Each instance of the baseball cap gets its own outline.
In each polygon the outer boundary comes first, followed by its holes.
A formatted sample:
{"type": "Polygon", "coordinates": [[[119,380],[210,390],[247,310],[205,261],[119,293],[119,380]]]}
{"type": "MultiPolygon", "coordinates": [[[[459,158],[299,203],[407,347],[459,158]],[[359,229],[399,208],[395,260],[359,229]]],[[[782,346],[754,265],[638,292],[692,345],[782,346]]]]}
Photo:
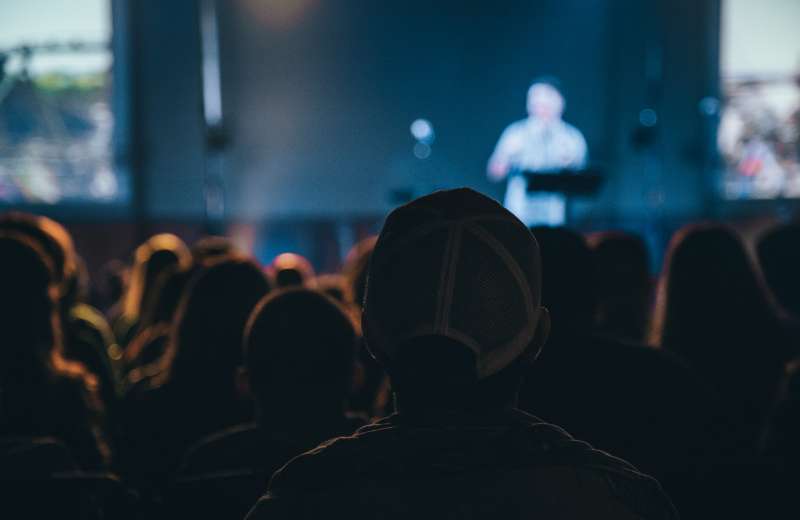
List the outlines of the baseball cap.
{"type": "Polygon", "coordinates": [[[375,356],[390,362],[410,339],[427,336],[441,336],[449,338],[470,349],[475,355],[477,377],[481,379],[498,372],[510,364],[527,349],[534,337],[539,313],[541,279],[539,246],[528,228],[511,213],[495,201],[468,188],[435,192],[395,209],[387,218],[370,262],[362,321],[367,344],[375,356]]]}

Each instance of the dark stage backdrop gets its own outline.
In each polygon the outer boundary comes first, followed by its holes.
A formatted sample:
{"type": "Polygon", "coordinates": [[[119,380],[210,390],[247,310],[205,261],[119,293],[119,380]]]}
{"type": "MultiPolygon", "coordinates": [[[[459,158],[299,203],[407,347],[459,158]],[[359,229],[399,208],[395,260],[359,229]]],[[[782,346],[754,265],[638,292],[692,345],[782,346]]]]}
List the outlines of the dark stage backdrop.
{"type": "Polygon", "coordinates": [[[303,0],[298,2],[241,0],[219,3],[223,99],[230,139],[226,165],[229,214],[243,218],[371,215],[384,213],[406,194],[418,195],[433,189],[466,185],[500,198],[504,187],[486,181],[485,164],[500,134],[509,123],[525,116],[525,93],[532,79],[545,73],[560,78],[567,101],[565,119],[584,131],[593,160],[608,161],[610,3],[604,0],[486,1],[385,0],[380,2],[303,0]],[[415,158],[409,126],[417,117],[430,120],[436,135],[428,159],[415,158]]]}
{"type": "MultiPolygon", "coordinates": [[[[402,193],[415,195],[439,186],[468,185],[500,198],[504,188],[484,179],[485,163],[503,127],[525,115],[525,93],[530,81],[539,74],[560,76],[567,99],[565,118],[585,133],[593,160],[605,164],[608,180],[598,198],[576,205],[574,224],[584,228],[624,227],[646,231],[725,211],[714,191],[715,116],[700,114],[700,99],[718,94],[718,0],[580,0],[496,1],[219,0],[222,90],[229,144],[225,157],[228,217],[233,220],[282,221],[380,219],[402,193]],[[430,119],[437,134],[429,160],[415,159],[409,125],[417,117],[430,119]],[[640,114],[647,107],[656,111],[658,122],[650,131],[641,133],[640,114]]],[[[199,16],[197,0],[139,0],[126,3],[131,11],[133,163],[139,214],[148,219],[203,217],[203,134],[199,16]]]]}

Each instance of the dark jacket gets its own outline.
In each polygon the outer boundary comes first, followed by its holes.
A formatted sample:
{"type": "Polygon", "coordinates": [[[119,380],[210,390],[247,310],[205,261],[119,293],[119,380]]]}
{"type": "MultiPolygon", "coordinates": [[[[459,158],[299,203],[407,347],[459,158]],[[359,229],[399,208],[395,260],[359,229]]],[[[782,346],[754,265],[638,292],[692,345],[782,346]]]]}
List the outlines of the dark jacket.
{"type": "Polygon", "coordinates": [[[366,423],[362,416],[341,416],[341,421],[336,424],[325,424],[304,436],[282,433],[276,428],[267,426],[261,429],[254,423],[242,424],[225,429],[205,438],[195,445],[185,454],[178,474],[184,476],[218,474],[233,471],[250,470],[265,476],[265,483],[272,474],[293,458],[318,445],[320,441],[343,435],[351,434],[366,423]]]}
{"type": "Polygon", "coordinates": [[[395,415],[360,429],[352,436],[334,439],[294,459],[274,475],[267,492],[249,514],[248,520],[291,518],[413,518],[505,519],[560,518],[629,518],[666,519],[678,517],[674,508],[655,480],[640,473],[630,465],[571,437],[559,428],[518,410],[508,410],[482,416],[440,416],[431,420],[421,420],[395,415]]]}

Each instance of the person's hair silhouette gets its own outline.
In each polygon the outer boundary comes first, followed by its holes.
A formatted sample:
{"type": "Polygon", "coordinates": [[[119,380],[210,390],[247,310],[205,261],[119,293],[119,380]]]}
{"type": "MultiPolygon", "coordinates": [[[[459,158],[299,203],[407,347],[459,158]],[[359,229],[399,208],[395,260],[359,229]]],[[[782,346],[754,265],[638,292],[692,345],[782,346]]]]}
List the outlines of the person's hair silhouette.
{"type": "Polygon", "coordinates": [[[61,224],[47,217],[19,212],[8,212],[0,216],[0,230],[13,233],[20,233],[33,241],[52,265],[53,282],[57,292],[57,298],[61,299],[66,293],[71,279],[77,275],[78,266],[73,243],[70,234],[61,224]]]}
{"type": "Polygon", "coordinates": [[[19,234],[25,237],[40,251],[41,255],[51,267],[55,308],[58,315],[60,336],[59,347],[62,357],[79,363],[94,376],[98,382],[99,408],[105,409],[108,425],[113,427],[116,402],[120,388],[117,363],[120,353],[108,324],[100,312],[81,300],[81,291],[86,275],[70,234],[60,223],[46,217],[17,212],[10,212],[0,216],[0,231],[19,234]]]}
{"type": "Polygon", "coordinates": [[[163,480],[169,470],[175,470],[187,447],[212,433],[252,418],[252,404],[242,396],[236,383],[236,372],[242,361],[242,344],[244,328],[249,315],[256,304],[271,288],[266,276],[254,261],[243,258],[226,258],[199,272],[191,282],[179,306],[166,351],[160,360],[142,370],[149,376],[143,378],[128,396],[128,427],[132,441],[128,461],[137,477],[146,480],[163,480]]]}
{"type": "Polygon", "coordinates": [[[726,416],[731,422],[728,442],[737,453],[745,454],[754,450],[765,416],[775,397],[793,341],[788,329],[739,237],[730,229],[722,225],[704,224],[685,227],[674,236],[667,254],[658,296],[652,334],[654,343],[678,354],[689,362],[715,386],[726,403],[726,416]]]}
{"type": "Polygon", "coordinates": [[[143,316],[152,315],[151,308],[157,304],[156,295],[157,283],[163,273],[174,266],[179,266],[184,269],[190,267],[191,257],[189,250],[180,238],[171,234],[166,233],[155,235],[139,246],[134,253],[134,259],[127,288],[122,302],[121,315],[114,318],[114,330],[124,347],[134,337],[143,316]]]}
{"type": "Polygon", "coordinates": [[[292,253],[282,253],[275,258],[269,268],[276,287],[280,288],[295,287],[302,286],[308,283],[314,278],[315,274],[314,270],[310,262],[304,257],[298,254],[292,253]]]}
{"type": "Polygon", "coordinates": [[[270,284],[260,267],[253,261],[243,258],[228,258],[220,261],[198,274],[190,284],[178,309],[171,335],[171,345],[163,360],[165,370],[157,380],[157,384],[170,384],[193,392],[199,387],[209,390],[233,389],[233,373],[242,363],[242,344],[245,323],[255,305],[270,289],[270,284]]]}
{"type": "Polygon", "coordinates": [[[294,288],[273,293],[264,298],[252,313],[245,331],[244,350],[245,365],[241,375],[243,387],[248,389],[256,404],[256,425],[244,424],[218,432],[192,449],[186,457],[182,470],[184,474],[205,474],[245,469],[255,470],[268,477],[292,458],[330,438],[351,433],[365,422],[359,418],[346,414],[346,401],[352,386],[356,338],[355,326],[339,304],[320,292],[302,288],[294,288]]]}
{"type": "Polygon", "coordinates": [[[245,367],[256,402],[269,418],[272,409],[286,416],[300,418],[310,409],[329,416],[322,419],[342,417],[346,400],[352,384],[356,339],[355,329],[350,319],[337,303],[321,293],[306,289],[291,289],[267,296],[258,306],[251,317],[246,330],[245,352],[245,367]]]}
{"type": "Polygon", "coordinates": [[[540,243],[547,243],[548,247],[541,250],[542,264],[548,266],[548,271],[542,282],[542,297],[552,317],[551,341],[559,341],[563,338],[589,333],[592,328],[597,304],[596,277],[596,268],[593,256],[584,239],[580,234],[561,227],[535,226],[531,230],[540,243]]]}
{"type": "Polygon", "coordinates": [[[58,290],[51,263],[35,242],[20,233],[0,232],[0,258],[4,259],[0,274],[0,329],[3,335],[0,351],[0,436],[55,437],[64,442],[80,465],[88,469],[102,468],[110,461],[110,451],[103,432],[102,404],[98,392],[98,379],[79,363],[67,360],[63,355],[62,330],[57,300],[58,290]]]}

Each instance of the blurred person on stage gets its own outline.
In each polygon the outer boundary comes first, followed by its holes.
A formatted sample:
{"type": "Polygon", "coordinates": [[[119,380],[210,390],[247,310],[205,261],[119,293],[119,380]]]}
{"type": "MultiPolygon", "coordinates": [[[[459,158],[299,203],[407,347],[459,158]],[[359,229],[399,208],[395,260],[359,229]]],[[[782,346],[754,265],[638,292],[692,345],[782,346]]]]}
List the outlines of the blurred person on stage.
{"type": "Polygon", "coordinates": [[[566,217],[566,203],[564,195],[555,193],[528,193],[526,177],[522,173],[528,171],[550,174],[566,169],[580,170],[587,163],[587,145],[582,133],[562,119],[565,101],[555,79],[543,78],[534,82],[528,90],[527,101],[528,118],[512,123],[502,134],[488,163],[488,177],[495,181],[508,179],[504,205],[528,226],[537,225],[555,226],[564,224],[566,217]]]}

